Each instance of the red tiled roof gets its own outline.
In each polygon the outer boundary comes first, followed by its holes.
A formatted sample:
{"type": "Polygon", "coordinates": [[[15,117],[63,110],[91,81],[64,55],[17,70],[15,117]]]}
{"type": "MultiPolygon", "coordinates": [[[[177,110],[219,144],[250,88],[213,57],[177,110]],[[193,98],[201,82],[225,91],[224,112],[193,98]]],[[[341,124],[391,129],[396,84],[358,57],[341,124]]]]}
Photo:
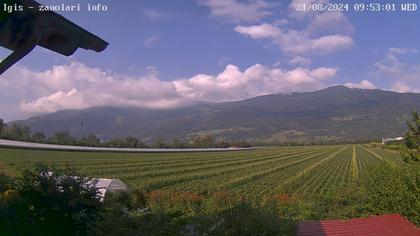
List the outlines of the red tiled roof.
{"type": "Polygon", "coordinates": [[[297,236],[316,236],[320,235],[331,236],[375,236],[420,236],[420,228],[418,228],[404,217],[397,214],[393,214],[389,215],[373,216],[366,218],[361,218],[342,220],[305,221],[299,222],[297,236]]]}

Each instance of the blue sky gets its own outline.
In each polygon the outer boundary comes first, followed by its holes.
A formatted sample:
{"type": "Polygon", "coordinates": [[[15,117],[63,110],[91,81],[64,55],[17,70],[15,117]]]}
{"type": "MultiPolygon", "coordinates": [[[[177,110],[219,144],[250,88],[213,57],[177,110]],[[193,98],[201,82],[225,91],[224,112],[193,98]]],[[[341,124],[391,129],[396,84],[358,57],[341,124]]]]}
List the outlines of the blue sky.
{"type": "Polygon", "coordinates": [[[401,12],[397,3],[397,12],[356,12],[351,9],[347,12],[296,12],[295,7],[302,3],[327,3],[327,0],[278,1],[200,0],[165,1],[161,0],[121,1],[95,1],[108,5],[108,12],[88,12],[85,8],[90,1],[68,0],[39,0],[46,5],[62,3],[81,3],[81,12],[58,12],[72,21],[109,42],[109,47],[101,53],[79,49],[72,57],[65,57],[39,47],[0,77],[0,117],[7,120],[20,119],[39,114],[65,109],[81,109],[93,106],[131,106],[161,108],[170,108],[190,105],[200,101],[212,102],[236,100],[272,93],[285,93],[317,90],[337,83],[357,88],[377,88],[402,92],[420,92],[420,60],[419,53],[420,31],[418,27],[420,12],[401,12]]]}

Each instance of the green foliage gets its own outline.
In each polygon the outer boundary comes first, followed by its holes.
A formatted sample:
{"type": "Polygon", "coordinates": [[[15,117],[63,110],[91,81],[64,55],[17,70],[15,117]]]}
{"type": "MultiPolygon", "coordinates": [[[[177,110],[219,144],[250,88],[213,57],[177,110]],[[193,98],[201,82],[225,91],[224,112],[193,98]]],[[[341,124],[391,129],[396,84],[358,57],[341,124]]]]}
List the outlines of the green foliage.
{"type": "Polygon", "coordinates": [[[42,143],[46,141],[46,137],[44,133],[42,132],[35,132],[37,133],[33,134],[31,139],[33,142],[42,143]]]}
{"type": "MultiPolygon", "coordinates": [[[[333,188],[347,185],[354,186],[352,172],[352,145],[346,146],[319,146],[297,147],[265,148],[247,151],[206,153],[120,153],[66,152],[31,150],[3,149],[0,153],[0,161],[18,170],[32,167],[34,162],[41,162],[55,164],[62,166],[67,162],[76,167],[78,171],[88,176],[98,176],[106,178],[117,178],[127,183],[131,189],[150,190],[166,189],[171,190],[186,190],[194,192],[206,193],[219,192],[226,190],[237,192],[253,197],[263,195],[280,193],[285,191],[284,185],[288,184],[290,188],[288,192],[292,194],[304,192],[309,195],[315,195],[333,188]]],[[[356,145],[358,175],[368,174],[368,168],[380,164],[385,160],[400,166],[397,160],[402,162],[397,153],[381,150],[368,149],[382,157],[378,157],[366,150],[360,145],[356,145]]]]}
{"type": "MultiPolygon", "coordinates": [[[[293,234],[294,228],[294,220],[289,220],[282,217],[279,209],[283,207],[283,205],[260,203],[245,200],[228,192],[220,192],[207,196],[196,193],[188,192],[154,191],[146,194],[142,193],[141,198],[145,197],[145,200],[148,211],[142,211],[143,208],[128,208],[115,205],[103,213],[101,221],[98,221],[94,232],[99,235],[289,235],[293,234]]],[[[136,195],[131,194],[131,199],[136,198],[136,195]]]]}
{"type": "Polygon", "coordinates": [[[152,147],[157,148],[168,148],[169,146],[170,145],[166,144],[165,139],[161,138],[160,138],[156,139],[156,140],[152,146],[152,147]]]}
{"type": "Polygon", "coordinates": [[[95,147],[101,146],[100,140],[94,135],[90,135],[85,137],[84,137],[77,141],[77,144],[82,146],[95,147]]]}
{"type": "Polygon", "coordinates": [[[125,141],[123,139],[117,138],[115,138],[109,141],[105,144],[106,147],[119,148],[123,148],[125,145],[125,141]]]}
{"type": "Polygon", "coordinates": [[[16,180],[17,184],[12,188],[1,193],[0,198],[0,235],[87,235],[89,230],[92,225],[98,218],[98,211],[101,206],[98,197],[98,192],[91,179],[79,177],[73,177],[75,172],[68,169],[63,172],[56,170],[51,170],[43,166],[37,166],[34,171],[26,171],[16,180]]]}
{"type": "Polygon", "coordinates": [[[140,140],[134,137],[127,137],[125,140],[125,147],[132,148],[144,148],[147,146],[140,141],[140,140]]]}
{"type": "Polygon", "coordinates": [[[218,213],[225,220],[213,233],[213,235],[289,235],[293,234],[294,228],[294,222],[291,220],[282,219],[275,209],[270,207],[258,204],[257,205],[253,205],[245,201],[242,201],[237,204],[231,209],[229,211],[218,213]]]}
{"type": "Polygon", "coordinates": [[[363,217],[370,215],[372,213],[371,209],[366,206],[367,199],[368,197],[366,192],[363,188],[359,188],[355,189],[350,187],[344,187],[346,188],[333,189],[317,196],[313,199],[310,200],[312,204],[308,218],[319,220],[324,219],[345,219],[363,217]]]}
{"type": "Polygon", "coordinates": [[[419,116],[417,112],[413,112],[412,115],[412,121],[407,123],[408,127],[408,130],[405,136],[405,144],[406,148],[403,153],[404,161],[409,162],[418,162],[420,159],[420,120],[419,116]]]}
{"type": "Polygon", "coordinates": [[[371,215],[390,214],[400,214],[405,216],[413,223],[420,225],[420,218],[418,212],[420,212],[420,172],[418,168],[414,167],[403,168],[399,167],[392,167],[388,165],[381,165],[369,169],[369,175],[364,175],[360,181],[360,187],[356,188],[350,188],[350,187],[332,190],[319,195],[312,199],[308,199],[312,206],[309,211],[310,215],[306,218],[317,219],[343,219],[348,218],[363,217],[371,215]]]}
{"type": "Polygon", "coordinates": [[[48,142],[53,144],[66,145],[74,145],[77,143],[75,138],[70,135],[69,132],[65,131],[63,132],[59,132],[55,134],[54,135],[54,136],[49,139],[48,142]]]}
{"type": "Polygon", "coordinates": [[[3,135],[3,131],[6,127],[6,124],[5,124],[3,119],[0,118],[0,137],[4,136],[3,135]]]}
{"type": "Polygon", "coordinates": [[[4,174],[0,172],[0,193],[6,192],[8,190],[12,189],[15,184],[14,180],[11,177],[4,174]]]}
{"type": "Polygon", "coordinates": [[[9,128],[6,124],[2,123],[2,136],[6,138],[14,140],[18,140],[29,141],[31,136],[30,133],[30,127],[25,125],[22,126],[15,123],[10,127],[9,128]]]}
{"type": "MultiPolygon", "coordinates": [[[[99,212],[100,218],[96,222],[92,235],[182,235],[182,232],[191,231],[213,235],[269,235],[275,232],[286,235],[293,233],[294,222],[301,220],[349,218],[380,214],[397,213],[405,215],[418,225],[420,172],[415,165],[406,168],[398,153],[380,149],[369,148],[363,145],[323,146],[268,148],[250,151],[207,153],[135,153],[100,153],[66,152],[2,149],[0,153],[0,161],[19,170],[32,166],[34,161],[42,161],[63,166],[66,161],[86,175],[120,179],[127,183],[132,191],[130,195],[109,195],[99,212]],[[222,219],[222,223],[210,232],[211,228],[222,219]],[[283,188],[287,181],[289,188],[283,188]]],[[[10,198],[18,202],[23,202],[21,193],[7,187],[5,198],[10,198]]],[[[23,219],[18,213],[14,219],[23,219]]]]}
{"type": "Polygon", "coordinates": [[[202,136],[198,136],[194,137],[191,141],[193,147],[200,148],[210,147],[214,147],[215,143],[214,145],[215,140],[213,136],[211,135],[204,135],[202,136]]]}
{"type": "Polygon", "coordinates": [[[175,137],[172,141],[172,145],[170,145],[174,148],[185,148],[186,146],[180,139],[176,138],[175,137]]]}
{"type": "MultiPolygon", "coordinates": [[[[106,142],[101,142],[97,136],[93,134],[88,135],[79,139],[72,137],[68,131],[57,132],[51,137],[47,138],[43,132],[37,132],[31,135],[30,127],[16,123],[9,127],[0,118],[0,137],[8,139],[34,142],[41,143],[46,143],[64,145],[75,145],[91,147],[97,147],[126,148],[148,148],[149,146],[137,138],[132,136],[124,138],[114,138],[106,142]]],[[[250,143],[243,141],[234,141],[230,142],[223,140],[216,142],[214,137],[211,135],[205,135],[201,136],[195,136],[186,141],[176,138],[173,139],[171,144],[166,143],[164,138],[157,138],[153,144],[149,145],[154,148],[225,148],[233,146],[240,147],[251,147],[250,143]]]]}
{"type": "Polygon", "coordinates": [[[371,212],[377,214],[398,213],[404,215],[417,225],[420,225],[420,215],[418,214],[420,211],[420,170],[416,166],[404,168],[394,168],[387,166],[380,166],[379,168],[371,170],[370,178],[365,178],[364,184],[366,191],[366,196],[368,196],[368,207],[371,208],[371,212]]]}

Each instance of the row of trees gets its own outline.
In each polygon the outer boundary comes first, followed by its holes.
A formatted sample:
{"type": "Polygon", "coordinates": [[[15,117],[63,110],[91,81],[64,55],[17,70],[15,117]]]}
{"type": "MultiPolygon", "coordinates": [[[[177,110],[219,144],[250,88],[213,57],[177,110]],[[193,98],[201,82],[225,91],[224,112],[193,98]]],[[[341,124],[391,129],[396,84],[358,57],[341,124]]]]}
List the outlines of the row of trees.
{"type": "Polygon", "coordinates": [[[249,143],[245,141],[236,141],[216,140],[215,136],[209,135],[195,136],[186,140],[175,138],[168,142],[164,138],[159,138],[150,143],[145,143],[135,137],[130,136],[125,138],[115,138],[108,141],[102,141],[95,135],[89,135],[78,139],[70,135],[70,132],[60,132],[56,133],[50,137],[48,137],[42,132],[38,132],[32,133],[29,126],[21,125],[15,123],[9,126],[0,119],[0,137],[8,139],[32,142],[65,145],[73,145],[93,147],[133,148],[223,148],[235,146],[236,147],[250,147],[249,143]]]}
{"type": "MultiPolygon", "coordinates": [[[[96,135],[90,135],[77,139],[73,137],[67,132],[59,132],[50,137],[41,132],[32,133],[29,126],[14,123],[10,127],[0,119],[0,137],[15,140],[66,145],[74,145],[96,147],[134,148],[222,148],[235,146],[238,147],[247,147],[251,146],[249,142],[243,141],[236,141],[216,140],[215,136],[209,135],[195,136],[186,140],[175,138],[168,142],[164,138],[159,138],[150,143],[144,143],[136,137],[116,138],[110,140],[106,142],[101,141],[96,135]]],[[[405,142],[403,155],[406,161],[416,161],[420,160],[419,148],[420,146],[420,120],[417,112],[413,112],[411,122],[408,123],[408,129],[404,141],[405,142]]],[[[328,140],[324,141],[305,142],[296,142],[290,141],[282,143],[276,143],[254,142],[254,146],[272,145],[293,146],[324,144],[336,144],[347,143],[343,141],[334,141],[328,140]]]]}

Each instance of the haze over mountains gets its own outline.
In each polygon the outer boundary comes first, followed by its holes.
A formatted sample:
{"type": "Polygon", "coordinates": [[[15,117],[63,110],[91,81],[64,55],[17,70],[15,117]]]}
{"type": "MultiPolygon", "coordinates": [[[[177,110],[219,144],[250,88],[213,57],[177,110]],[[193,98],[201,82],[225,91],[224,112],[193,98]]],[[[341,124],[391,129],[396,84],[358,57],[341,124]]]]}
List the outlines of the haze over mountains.
{"type": "Polygon", "coordinates": [[[175,138],[186,138],[194,135],[211,134],[219,138],[254,141],[276,142],[295,141],[315,142],[332,140],[341,141],[346,141],[378,139],[382,137],[401,136],[406,132],[406,123],[411,112],[415,110],[420,111],[420,94],[408,93],[400,93],[378,90],[352,89],[342,86],[334,86],[320,91],[300,93],[267,95],[241,101],[210,104],[199,104],[194,106],[169,110],[161,110],[127,107],[123,108],[107,107],[98,107],[81,110],[66,110],[34,117],[21,121],[16,121],[30,126],[33,132],[43,131],[48,135],[61,131],[68,131],[72,135],[78,137],[94,134],[104,140],[114,137],[134,136],[146,141],[151,141],[157,138],[164,138],[168,140],[175,138]]]}

